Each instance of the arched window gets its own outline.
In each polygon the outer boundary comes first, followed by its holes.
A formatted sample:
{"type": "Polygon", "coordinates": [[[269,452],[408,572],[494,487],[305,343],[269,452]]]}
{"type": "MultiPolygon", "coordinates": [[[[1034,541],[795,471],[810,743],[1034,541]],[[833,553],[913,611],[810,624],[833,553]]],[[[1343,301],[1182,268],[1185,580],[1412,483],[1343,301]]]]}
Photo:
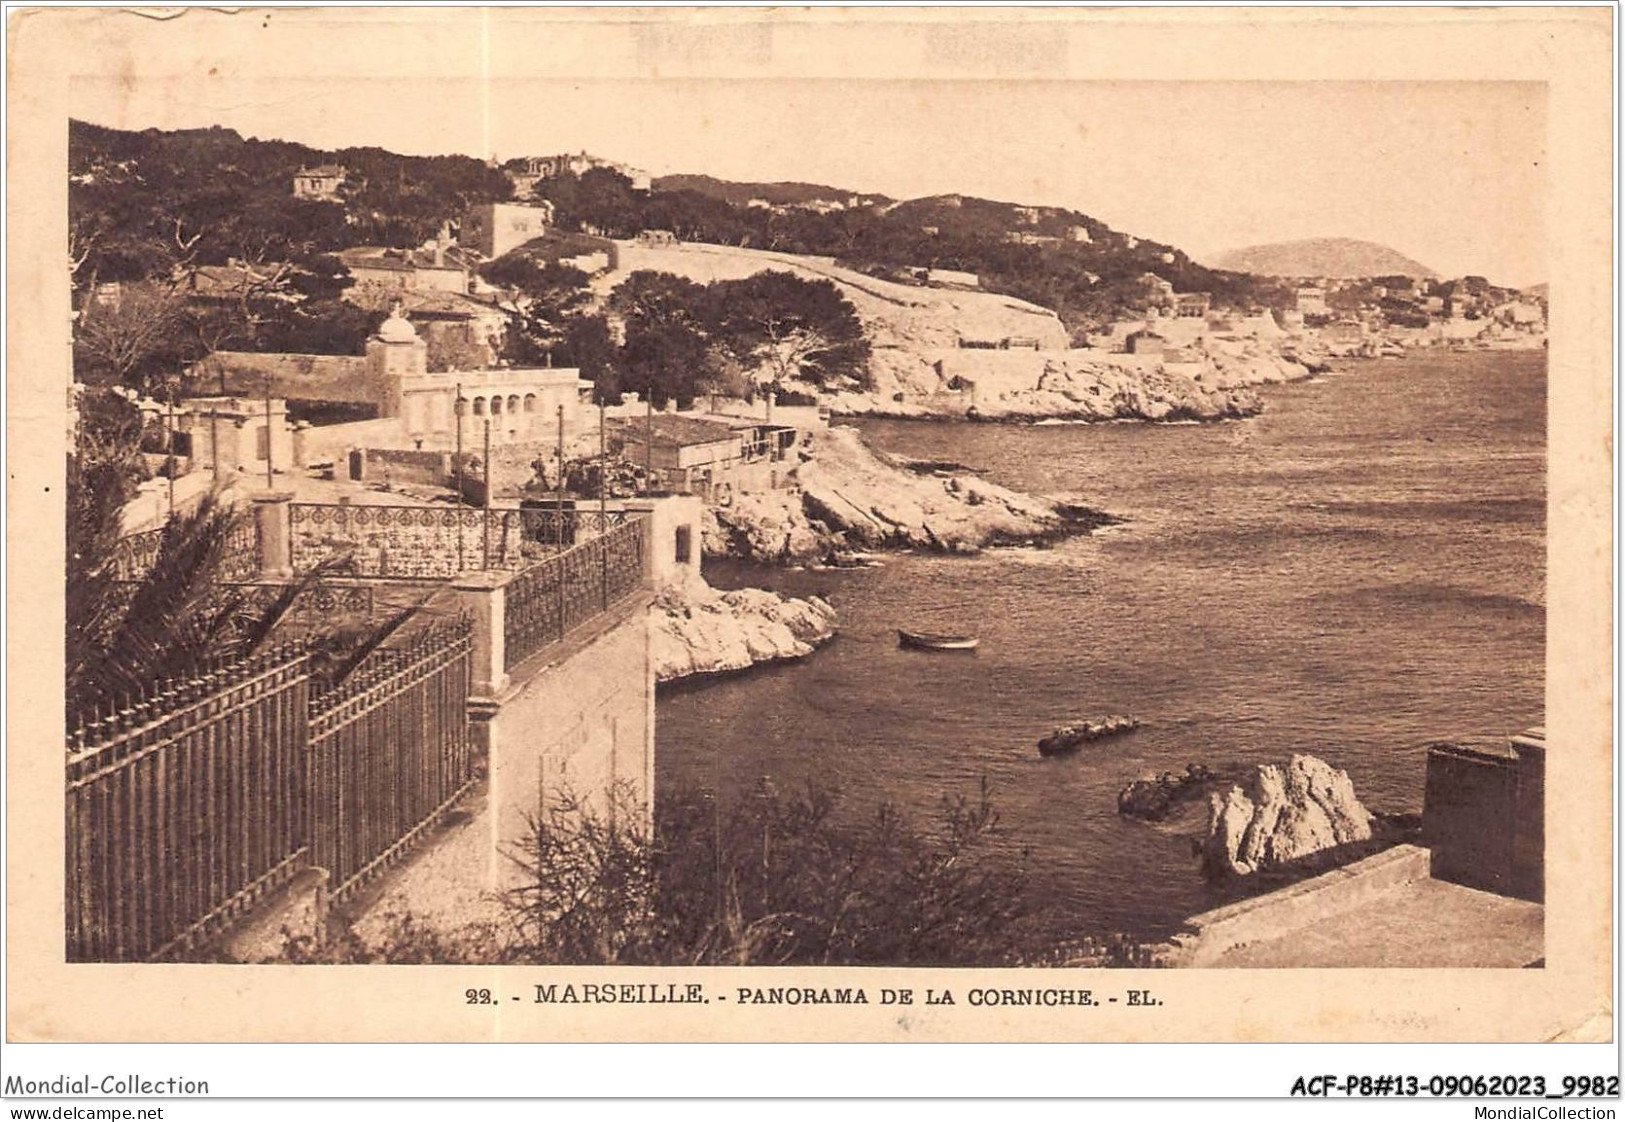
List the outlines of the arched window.
{"type": "Polygon", "coordinates": [[[529,393],[525,395],[523,403],[523,409],[525,413],[532,413],[536,412],[537,396],[533,393],[529,393]]]}
{"type": "Polygon", "coordinates": [[[491,399],[491,411],[492,415],[499,415],[502,411],[502,397],[499,395],[494,395],[491,399]]]}
{"type": "Polygon", "coordinates": [[[508,413],[517,413],[520,409],[520,397],[516,394],[511,394],[508,398],[507,403],[508,413]]]}
{"type": "Polygon", "coordinates": [[[485,412],[485,399],[482,397],[475,397],[473,400],[473,414],[476,416],[482,416],[485,412]]]}

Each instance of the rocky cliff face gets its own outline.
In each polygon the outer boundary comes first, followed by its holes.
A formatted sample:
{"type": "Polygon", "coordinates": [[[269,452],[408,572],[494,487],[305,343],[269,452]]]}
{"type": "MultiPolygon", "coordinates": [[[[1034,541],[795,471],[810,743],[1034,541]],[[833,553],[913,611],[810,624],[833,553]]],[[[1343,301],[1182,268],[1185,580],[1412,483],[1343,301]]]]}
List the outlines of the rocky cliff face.
{"type": "Polygon", "coordinates": [[[701,579],[662,590],[654,601],[652,649],[657,681],[666,682],[690,676],[738,671],[762,662],[806,656],[835,633],[836,611],[819,597],[792,599],[762,589],[716,590],[701,579]]]}
{"type": "Polygon", "coordinates": [[[1259,764],[1242,784],[1210,796],[1208,835],[1202,847],[1203,870],[1210,876],[1242,875],[1286,866],[1322,851],[1372,838],[1374,817],[1360,802],[1346,773],[1313,756],[1293,755],[1286,766],[1259,764]]]}
{"type": "Polygon", "coordinates": [[[1039,539],[1066,531],[1070,515],[1054,502],[1009,490],[967,473],[923,474],[897,466],[868,449],[855,429],[836,427],[818,435],[816,454],[797,467],[791,488],[737,497],[730,507],[710,509],[706,539],[707,551],[770,562],[814,559],[834,549],[916,548],[947,552],[973,552],[991,544],[1039,539]]]}
{"type": "Polygon", "coordinates": [[[876,387],[871,392],[832,394],[830,404],[836,414],[914,417],[973,418],[996,421],[1215,420],[1253,415],[1263,407],[1254,387],[1304,378],[1311,372],[1295,355],[1284,354],[1277,342],[1258,339],[1215,339],[1165,355],[1129,355],[1098,348],[1028,351],[957,351],[876,350],[870,364],[876,387]]]}

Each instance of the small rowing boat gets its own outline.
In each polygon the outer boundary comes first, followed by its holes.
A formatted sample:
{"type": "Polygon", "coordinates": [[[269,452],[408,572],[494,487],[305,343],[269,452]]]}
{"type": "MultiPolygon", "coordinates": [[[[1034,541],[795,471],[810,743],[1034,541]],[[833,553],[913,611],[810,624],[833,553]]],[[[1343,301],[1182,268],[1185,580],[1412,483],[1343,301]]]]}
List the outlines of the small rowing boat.
{"type": "Polygon", "coordinates": [[[979,644],[977,637],[934,633],[919,633],[898,629],[899,644],[904,647],[923,650],[975,650],[979,644]]]}
{"type": "Polygon", "coordinates": [[[1075,726],[1064,726],[1038,741],[1038,751],[1044,756],[1064,754],[1076,751],[1086,743],[1129,732],[1139,727],[1139,722],[1131,716],[1112,716],[1100,721],[1087,721],[1075,726]]]}

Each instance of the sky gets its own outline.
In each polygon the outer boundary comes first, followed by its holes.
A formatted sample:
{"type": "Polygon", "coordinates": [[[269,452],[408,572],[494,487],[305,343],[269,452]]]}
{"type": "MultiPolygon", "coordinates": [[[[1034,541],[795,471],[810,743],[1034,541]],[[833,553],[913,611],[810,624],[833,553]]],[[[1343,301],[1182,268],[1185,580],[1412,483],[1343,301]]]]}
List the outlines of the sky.
{"type": "MultiPolygon", "coordinates": [[[[1240,246],[1315,237],[1353,237],[1384,244],[1448,276],[1472,273],[1517,286],[1545,281],[1546,105],[1543,84],[1503,82],[1172,82],[1003,79],[892,80],[755,77],[749,79],[548,77],[541,65],[521,77],[397,77],[423,66],[347,65],[337,50],[320,66],[289,66],[239,52],[228,66],[209,66],[207,54],[152,64],[135,54],[69,80],[72,115],[121,128],[229,126],[248,136],[293,140],[324,148],[371,144],[407,154],[537,155],[582,149],[662,174],[685,172],[742,180],[802,180],[901,197],[951,193],[1074,208],[1129,233],[1180,247],[1201,261],[1240,246]]],[[[526,67],[491,66],[489,41],[464,69],[510,74],[526,67]]]]}

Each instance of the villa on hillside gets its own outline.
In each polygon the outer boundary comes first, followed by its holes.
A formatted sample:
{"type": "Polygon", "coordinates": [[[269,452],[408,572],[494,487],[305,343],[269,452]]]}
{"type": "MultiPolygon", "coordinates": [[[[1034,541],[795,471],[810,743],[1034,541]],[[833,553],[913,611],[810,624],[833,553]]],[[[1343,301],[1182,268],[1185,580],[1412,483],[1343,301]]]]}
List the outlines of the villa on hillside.
{"type": "Polygon", "coordinates": [[[1135,305],[1144,311],[1173,309],[1178,304],[1172,283],[1157,274],[1147,272],[1140,277],[1138,283],[1139,291],[1135,305]]]}
{"type": "Polygon", "coordinates": [[[1211,305],[1211,295],[1205,292],[1179,293],[1175,306],[1175,315],[1182,318],[1204,318],[1208,315],[1211,305]]]}
{"type": "Polygon", "coordinates": [[[648,172],[632,166],[598,157],[583,151],[578,153],[567,153],[523,159],[518,168],[507,173],[513,185],[516,199],[532,197],[537,183],[567,174],[579,176],[596,168],[607,168],[630,179],[633,190],[646,191],[651,190],[652,180],[648,172]]]}
{"type": "Polygon", "coordinates": [[[555,224],[555,210],[553,204],[545,199],[530,203],[486,203],[469,208],[462,217],[459,240],[464,247],[475,250],[487,258],[500,257],[530,240],[543,236],[555,224]]]}
{"type": "Polygon", "coordinates": [[[293,176],[292,193],[295,198],[323,201],[339,201],[339,193],[347,178],[347,169],[337,165],[323,165],[312,168],[301,167],[293,176]]]}
{"type": "Polygon", "coordinates": [[[351,247],[336,253],[353,278],[353,284],[343,292],[343,298],[362,307],[381,310],[387,308],[404,293],[425,291],[468,293],[477,258],[468,251],[451,244],[443,234],[430,249],[406,250],[375,246],[351,247]]]}
{"type": "Polygon", "coordinates": [[[1302,313],[1322,315],[1328,314],[1329,308],[1326,302],[1326,292],[1324,288],[1317,286],[1304,286],[1296,290],[1296,309],[1302,313]]]}

